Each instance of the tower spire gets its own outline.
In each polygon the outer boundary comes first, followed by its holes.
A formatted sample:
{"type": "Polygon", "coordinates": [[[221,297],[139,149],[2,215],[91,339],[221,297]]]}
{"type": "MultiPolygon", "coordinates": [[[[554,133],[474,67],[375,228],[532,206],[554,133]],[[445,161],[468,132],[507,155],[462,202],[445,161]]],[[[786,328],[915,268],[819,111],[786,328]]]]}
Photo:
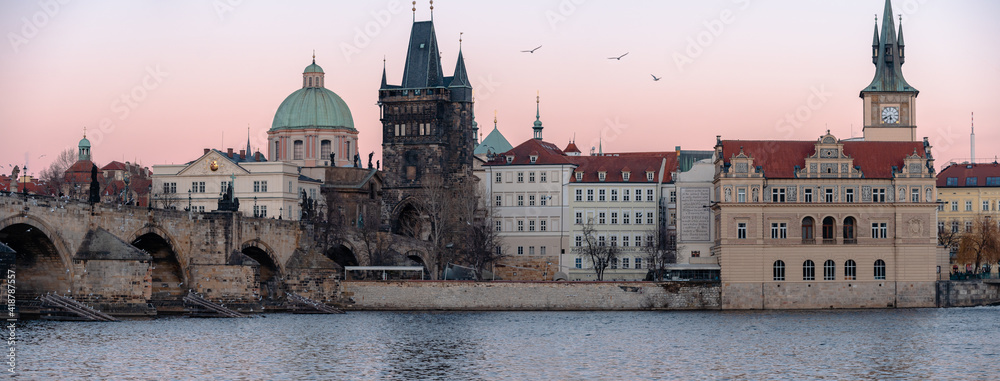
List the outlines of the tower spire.
{"type": "Polygon", "coordinates": [[[970,162],[974,165],[976,161],[975,148],[975,144],[974,121],[974,111],[972,114],[971,124],[970,147],[971,153],[970,151],[971,157],[970,162]]]}
{"type": "Polygon", "coordinates": [[[538,91],[536,91],[536,120],[533,125],[534,139],[538,140],[542,140],[542,132],[543,128],[542,123],[540,120],[540,96],[538,91]]]}
{"type": "Polygon", "coordinates": [[[416,3],[416,2],[417,1],[412,1],[413,22],[415,22],[416,3]]]}
{"type": "Polygon", "coordinates": [[[877,65],[878,61],[878,56],[880,44],[879,34],[878,27],[878,16],[876,13],[875,18],[875,22],[873,35],[872,52],[872,58],[873,64],[877,65]]]}
{"type": "Polygon", "coordinates": [[[434,10],[433,4],[433,0],[430,0],[430,17],[432,22],[433,20],[433,8],[434,10]]]}
{"type": "Polygon", "coordinates": [[[384,55],[383,60],[383,70],[381,84],[380,89],[384,89],[387,88],[386,66],[386,60],[384,55]]]}
{"type": "Polygon", "coordinates": [[[247,127],[248,132],[248,136],[246,148],[246,155],[249,156],[251,155],[250,135],[250,125],[248,122],[248,129],[247,127]]]}

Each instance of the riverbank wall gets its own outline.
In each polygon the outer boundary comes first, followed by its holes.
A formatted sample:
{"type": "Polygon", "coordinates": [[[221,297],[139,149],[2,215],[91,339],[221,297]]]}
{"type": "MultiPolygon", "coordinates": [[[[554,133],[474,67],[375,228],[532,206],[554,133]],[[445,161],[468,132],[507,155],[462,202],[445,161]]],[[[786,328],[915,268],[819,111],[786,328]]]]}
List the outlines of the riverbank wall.
{"type": "Polygon", "coordinates": [[[940,281],[937,284],[937,307],[965,307],[991,305],[1000,305],[1000,282],[995,279],[991,280],[962,280],[940,281]]]}
{"type": "Polygon", "coordinates": [[[720,283],[708,282],[501,282],[443,281],[345,281],[341,283],[343,296],[354,302],[344,307],[351,310],[435,310],[446,311],[505,310],[509,311],[524,310],[568,311],[579,310],[597,311],[606,310],[720,310],[720,283]]]}

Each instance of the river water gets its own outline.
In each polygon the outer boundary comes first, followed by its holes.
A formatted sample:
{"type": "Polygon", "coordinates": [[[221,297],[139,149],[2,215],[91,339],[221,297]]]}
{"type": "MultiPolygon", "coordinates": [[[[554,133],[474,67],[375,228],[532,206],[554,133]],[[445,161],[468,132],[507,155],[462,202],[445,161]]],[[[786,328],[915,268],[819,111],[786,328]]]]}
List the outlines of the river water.
{"type": "Polygon", "coordinates": [[[254,379],[277,380],[308,379],[349,380],[517,380],[778,379],[997,379],[1000,374],[1000,307],[973,308],[811,311],[659,312],[351,312],[344,315],[308,315],[272,314],[246,319],[206,319],[175,317],[107,323],[27,321],[18,324],[16,345],[18,379],[254,379]]]}

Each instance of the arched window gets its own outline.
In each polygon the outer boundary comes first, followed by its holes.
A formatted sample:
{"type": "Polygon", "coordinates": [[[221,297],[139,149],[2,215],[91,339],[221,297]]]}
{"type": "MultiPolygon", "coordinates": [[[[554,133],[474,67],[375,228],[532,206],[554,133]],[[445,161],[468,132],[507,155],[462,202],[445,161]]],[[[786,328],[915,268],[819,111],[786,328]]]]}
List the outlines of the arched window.
{"type": "Polygon", "coordinates": [[[845,244],[852,244],[856,243],[856,239],[855,232],[856,232],[855,225],[855,219],[852,217],[846,217],[844,221],[843,230],[843,236],[845,244]]]}
{"type": "Polygon", "coordinates": [[[824,263],[824,280],[835,280],[835,262],[832,260],[826,260],[824,263]]]}
{"type": "Polygon", "coordinates": [[[806,260],[803,264],[803,280],[810,281],[815,280],[815,266],[813,260],[806,260]]]}
{"type": "Polygon", "coordinates": [[[814,228],[815,223],[813,217],[805,217],[802,221],[802,236],[803,244],[811,244],[815,243],[814,228]]]}
{"type": "Polygon", "coordinates": [[[856,280],[856,264],[854,260],[847,260],[845,263],[845,280],[856,280]]]}
{"type": "Polygon", "coordinates": [[[885,263],[882,259],[877,259],[874,264],[874,279],[879,280],[886,280],[886,268],[885,263]]]}
{"type": "Polygon", "coordinates": [[[785,266],[784,261],[778,260],[774,262],[773,269],[773,281],[785,281],[785,266]]]}
{"type": "Polygon", "coordinates": [[[273,160],[279,160],[281,159],[280,154],[280,149],[281,145],[279,141],[274,141],[274,147],[275,145],[273,156],[273,160]]]}
{"type": "Polygon", "coordinates": [[[312,87],[313,83],[313,81],[311,77],[309,78],[308,79],[308,86],[311,87],[312,87]]]}
{"type": "Polygon", "coordinates": [[[302,160],[303,158],[303,150],[304,146],[303,141],[299,140],[295,140],[293,144],[293,160],[302,160]]]}
{"type": "MultiPolygon", "coordinates": [[[[330,140],[322,140],[320,143],[320,159],[329,159],[331,152],[332,148],[332,144],[330,140]]],[[[331,167],[335,164],[331,163],[331,167]]]]}
{"type": "Polygon", "coordinates": [[[827,217],[823,219],[822,231],[823,239],[825,244],[830,244],[835,243],[835,221],[833,217],[827,217]]]}

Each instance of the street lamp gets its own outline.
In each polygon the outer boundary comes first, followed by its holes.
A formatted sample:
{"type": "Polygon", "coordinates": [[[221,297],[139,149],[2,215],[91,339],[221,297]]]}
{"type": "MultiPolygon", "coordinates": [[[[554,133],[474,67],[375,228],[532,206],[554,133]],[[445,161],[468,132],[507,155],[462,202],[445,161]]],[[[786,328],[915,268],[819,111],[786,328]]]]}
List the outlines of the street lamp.
{"type": "Polygon", "coordinates": [[[257,196],[254,196],[254,218],[256,218],[260,217],[258,212],[257,201],[257,196]]]}
{"type": "Polygon", "coordinates": [[[193,190],[189,189],[188,194],[188,198],[189,202],[188,209],[187,209],[189,212],[192,211],[192,191],[193,190]]]}
{"type": "Polygon", "coordinates": [[[279,207],[279,218],[277,219],[281,220],[283,215],[283,207],[279,207]]]}

